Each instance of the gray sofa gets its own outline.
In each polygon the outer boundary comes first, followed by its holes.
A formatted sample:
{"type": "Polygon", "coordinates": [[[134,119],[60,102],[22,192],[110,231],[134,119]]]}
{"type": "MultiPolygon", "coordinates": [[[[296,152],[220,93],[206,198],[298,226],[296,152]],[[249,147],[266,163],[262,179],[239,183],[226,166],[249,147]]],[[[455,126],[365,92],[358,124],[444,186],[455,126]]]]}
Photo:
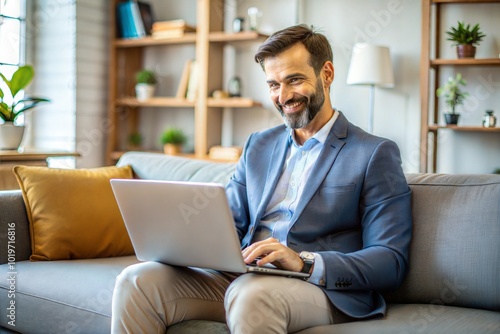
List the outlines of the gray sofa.
{"type": "MultiPolygon", "coordinates": [[[[400,288],[384,292],[388,304],[387,317],[331,326],[311,328],[300,333],[500,333],[500,175],[463,175],[407,174],[407,180],[413,192],[412,201],[414,221],[414,232],[411,247],[410,272],[400,288]]],[[[80,333],[89,334],[110,333],[111,300],[115,277],[125,267],[138,261],[134,256],[96,259],[42,262],[28,262],[31,251],[28,224],[21,191],[2,191],[0,198],[0,334],[15,331],[23,333],[80,333]],[[15,223],[15,281],[11,280],[12,276],[8,261],[7,239],[11,223],[15,223]],[[15,316],[15,327],[11,326],[12,316],[15,316]],[[15,303],[14,313],[10,304],[13,299],[15,303]]],[[[174,157],[151,153],[128,152],[119,160],[118,166],[131,165],[138,178],[172,180],[210,181],[226,183],[235,165],[174,157]]],[[[204,321],[188,321],[170,328],[168,333],[228,333],[224,324],[204,321]]]]}

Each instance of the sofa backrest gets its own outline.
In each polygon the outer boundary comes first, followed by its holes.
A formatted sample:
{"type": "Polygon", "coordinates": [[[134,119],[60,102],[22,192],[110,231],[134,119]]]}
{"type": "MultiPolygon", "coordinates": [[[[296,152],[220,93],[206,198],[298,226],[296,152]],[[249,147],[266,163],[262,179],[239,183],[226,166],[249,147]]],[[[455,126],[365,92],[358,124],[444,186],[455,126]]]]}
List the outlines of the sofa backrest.
{"type": "Polygon", "coordinates": [[[388,301],[406,303],[430,303],[438,305],[464,306],[500,311],[500,175],[467,175],[407,174],[407,179],[412,191],[413,233],[410,251],[410,267],[409,272],[401,287],[394,292],[386,295],[388,301]]]}
{"type": "Polygon", "coordinates": [[[175,181],[210,182],[220,183],[226,185],[235,168],[235,163],[215,163],[211,161],[189,159],[176,156],[171,156],[157,153],[137,152],[127,152],[117,161],[117,166],[123,166],[128,165],[132,166],[136,178],[156,180],[175,181]]]}

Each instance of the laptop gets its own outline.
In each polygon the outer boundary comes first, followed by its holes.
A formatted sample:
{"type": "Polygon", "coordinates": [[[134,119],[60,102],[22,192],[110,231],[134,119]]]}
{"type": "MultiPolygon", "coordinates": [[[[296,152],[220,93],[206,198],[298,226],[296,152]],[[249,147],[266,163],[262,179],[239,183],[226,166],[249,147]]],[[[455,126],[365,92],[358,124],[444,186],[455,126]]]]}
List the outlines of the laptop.
{"type": "Polygon", "coordinates": [[[252,272],[300,278],[307,278],[310,274],[283,270],[270,265],[266,266],[247,265],[243,260],[240,243],[234,224],[232,215],[223,185],[213,183],[161,181],[130,179],[112,179],[110,183],[137,257],[140,261],[155,261],[171,265],[204,268],[237,273],[252,272]]]}

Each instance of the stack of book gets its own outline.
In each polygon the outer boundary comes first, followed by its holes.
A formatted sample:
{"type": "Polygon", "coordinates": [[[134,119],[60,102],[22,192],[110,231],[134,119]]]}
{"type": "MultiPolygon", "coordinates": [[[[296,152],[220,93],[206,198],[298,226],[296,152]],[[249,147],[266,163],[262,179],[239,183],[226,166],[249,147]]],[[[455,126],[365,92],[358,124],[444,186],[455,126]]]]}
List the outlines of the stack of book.
{"type": "Polygon", "coordinates": [[[214,146],[210,148],[209,153],[209,158],[215,160],[235,161],[238,160],[242,152],[242,147],[236,146],[214,146]]]}
{"type": "Polygon", "coordinates": [[[152,28],[152,37],[156,39],[175,38],[182,37],[185,33],[190,32],[195,32],[196,28],[188,24],[182,19],[176,19],[178,20],[158,21],[153,23],[152,28]]]}

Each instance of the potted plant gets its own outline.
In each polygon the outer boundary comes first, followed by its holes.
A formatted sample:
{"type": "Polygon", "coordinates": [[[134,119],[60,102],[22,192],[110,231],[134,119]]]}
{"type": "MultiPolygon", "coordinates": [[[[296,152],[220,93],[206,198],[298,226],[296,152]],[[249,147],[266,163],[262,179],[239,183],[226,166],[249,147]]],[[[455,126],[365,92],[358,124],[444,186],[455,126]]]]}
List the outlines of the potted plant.
{"type": "Polygon", "coordinates": [[[141,134],[137,132],[134,132],[130,134],[128,138],[128,149],[131,150],[139,150],[142,142],[142,136],[141,134]]]}
{"type": "Polygon", "coordinates": [[[34,70],[32,66],[28,65],[24,65],[19,67],[13,74],[9,81],[4,74],[0,73],[0,77],[3,81],[7,89],[0,88],[0,119],[3,120],[3,124],[0,124],[0,149],[17,149],[22,141],[25,127],[21,124],[17,124],[16,119],[26,111],[34,107],[43,102],[50,102],[46,98],[24,96],[24,89],[30,83],[34,76],[34,70]]]}
{"type": "Polygon", "coordinates": [[[153,71],[148,70],[144,69],[136,73],[136,85],[135,87],[137,100],[142,101],[146,100],[150,98],[154,95],[155,85],[157,82],[156,76],[153,71]]]}
{"type": "Polygon", "coordinates": [[[478,45],[486,35],[480,29],[479,24],[474,25],[472,28],[470,24],[465,25],[465,23],[458,21],[458,27],[451,27],[446,33],[448,36],[447,40],[452,41],[454,46],[456,46],[457,54],[458,58],[474,58],[476,50],[476,45],[478,45]]]}
{"type": "Polygon", "coordinates": [[[463,76],[458,72],[455,78],[450,77],[444,86],[437,88],[436,93],[438,97],[445,97],[445,102],[450,108],[449,112],[444,114],[446,123],[448,125],[452,124],[456,125],[458,123],[459,115],[456,111],[456,107],[463,104],[468,93],[462,90],[461,87],[466,85],[466,81],[461,77],[463,76]]]}
{"type": "Polygon", "coordinates": [[[181,129],[175,128],[167,128],[163,133],[161,137],[161,142],[163,145],[165,154],[176,155],[182,152],[182,147],[185,143],[187,139],[184,133],[181,129]]]}

